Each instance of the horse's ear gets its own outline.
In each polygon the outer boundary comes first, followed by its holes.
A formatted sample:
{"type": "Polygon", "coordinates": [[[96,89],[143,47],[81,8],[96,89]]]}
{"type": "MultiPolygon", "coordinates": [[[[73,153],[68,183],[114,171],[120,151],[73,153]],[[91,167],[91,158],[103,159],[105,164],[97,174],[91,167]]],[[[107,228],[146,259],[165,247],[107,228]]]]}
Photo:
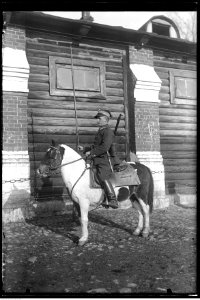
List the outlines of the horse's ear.
{"type": "Polygon", "coordinates": [[[54,148],[56,144],[54,140],[52,138],[52,145],[54,148]]]}
{"type": "Polygon", "coordinates": [[[63,159],[64,154],[65,152],[65,148],[61,146],[60,145],[60,150],[61,158],[63,159]]]}

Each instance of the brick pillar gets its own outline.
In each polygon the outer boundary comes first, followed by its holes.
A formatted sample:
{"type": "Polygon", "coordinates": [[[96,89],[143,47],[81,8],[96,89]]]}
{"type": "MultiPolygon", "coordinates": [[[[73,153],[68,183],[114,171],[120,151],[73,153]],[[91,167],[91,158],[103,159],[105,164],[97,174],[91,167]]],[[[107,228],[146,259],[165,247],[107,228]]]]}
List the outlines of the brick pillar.
{"type": "Polygon", "coordinates": [[[24,28],[13,27],[7,26],[4,32],[3,41],[3,125],[3,199],[3,222],[14,221],[28,217],[24,214],[29,203],[30,189],[30,180],[20,181],[18,180],[22,178],[27,179],[30,177],[30,168],[28,152],[27,112],[28,83],[29,71],[29,65],[26,57],[25,46],[26,40],[24,28]]]}
{"type": "MultiPolygon", "coordinates": [[[[130,93],[131,109],[134,111],[132,119],[132,129],[134,126],[134,134],[132,133],[130,139],[132,142],[132,152],[135,152],[140,162],[148,166],[151,170],[153,174],[154,184],[154,208],[160,208],[167,207],[169,204],[169,200],[165,194],[164,166],[162,156],[160,152],[160,140],[159,117],[159,100],[158,96],[161,85],[161,81],[160,79],[154,70],[153,65],[153,57],[151,49],[140,49],[138,50],[133,47],[129,47],[130,71],[129,81],[131,81],[129,85],[131,90],[130,93]]],[[[134,153],[130,153],[131,160],[134,160],[134,153]]]]}

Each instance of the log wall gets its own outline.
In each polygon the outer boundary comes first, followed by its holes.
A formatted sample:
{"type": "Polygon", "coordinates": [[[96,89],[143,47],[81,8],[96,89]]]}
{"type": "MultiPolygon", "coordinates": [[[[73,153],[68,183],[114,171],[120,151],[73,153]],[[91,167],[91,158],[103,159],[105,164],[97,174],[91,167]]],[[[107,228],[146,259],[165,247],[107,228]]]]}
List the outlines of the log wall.
{"type": "MultiPolygon", "coordinates": [[[[76,145],[76,134],[74,100],[72,96],[51,96],[49,92],[50,91],[49,76],[49,56],[54,56],[70,58],[70,44],[68,40],[63,40],[58,36],[50,37],[41,33],[30,31],[27,34],[27,57],[30,67],[28,107],[28,123],[29,145],[29,153],[32,177],[34,178],[34,171],[38,166],[53,138],[59,143],[64,143],[75,149],[76,145]]],[[[93,118],[99,108],[109,109],[113,115],[110,125],[114,129],[118,115],[126,111],[125,105],[124,78],[124,66],[123,59],[125,52],[124,50],[108,47],[104,45],[93,46],[88,44],[80,44],[79,47],[73,48],[73,58],[94,61],[100,61],[105,63],[106,100],[81,97],[76,97],[77,105],[77,112],[80,144],[84,146],[92,144],[96,133],[98,129],[96,120],[93,118]]],[[[60,175],[55,175],[51,178],[45,179],[34,179],[32,186],[32,191],[38,193],[39,199],[47,200],[52,197],[68,199],[66,189],[65,189],[60,175]]],[[[120,122],[116,138],[116,147],[117,153],[121,159],[126,158],[127,152],[127,123],[124,117],[120,122]]]]}
{"type": "Polygon", "coordinates": [[[196,155],[197,113],[196,100],[185,99],[175,104],[170,101],[170,70],[196,71],[196,61],[192,59],[183,62],[183,57],[176,55],[158,51],[154,51],[154,66],[155,70],[162,81],[162,86],[159,95],[160,103],[159,112],[160,130],[161,152],[164,160],[166,187],[166,193],[173,193],[192,194],[196,193],[196,155]]]}

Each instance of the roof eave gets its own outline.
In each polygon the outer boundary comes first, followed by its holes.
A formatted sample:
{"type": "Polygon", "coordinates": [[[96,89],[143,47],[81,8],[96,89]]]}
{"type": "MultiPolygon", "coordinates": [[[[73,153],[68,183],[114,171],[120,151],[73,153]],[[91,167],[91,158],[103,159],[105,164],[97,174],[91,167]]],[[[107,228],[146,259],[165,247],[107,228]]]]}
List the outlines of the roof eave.
{"type": "Polygon", "coordinates": [[[100,24],[81,20],[76,20],[59,17],[46,14],[40,12],[20,11],[15,11],[10,14],[7,23],[16,25],[23,26],[27,28],[45,31],[54,33],[58,33],[64,35],[68,35],[76,37],[80,35],[81,28],[88,28],[85,38],[87,35],[87,39],[95,39],[117,43],[139,45],[145,36],[148,41],[146,47],[158,48],[175,51],[194,56],[196,56],[196,43],[191,42],[181,39],[165,37],[154,34],[126,28],[100,24]]]}

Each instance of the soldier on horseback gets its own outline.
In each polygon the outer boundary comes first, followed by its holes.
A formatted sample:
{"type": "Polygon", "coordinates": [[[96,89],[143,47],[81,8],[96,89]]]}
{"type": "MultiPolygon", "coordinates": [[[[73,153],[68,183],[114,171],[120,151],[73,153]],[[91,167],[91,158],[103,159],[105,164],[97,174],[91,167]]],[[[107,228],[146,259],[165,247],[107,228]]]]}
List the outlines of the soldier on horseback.
{"type": "Polygon", "coordinates": [[[113,171],[113,165],[115,166],[120,164],[120,159],[116,156],[113,145],[115,136],[113,131],[108,124],[110,119],[112,116],[109,110],[99,110],[97,114],[94,118],[98,120],[99,129],[95,137],[93,146],[85,147],[79,146],[79,150],[83,151],[83,153],[87,155],[87,157],[92,159],[95,166],[97,170],[97,175],[100,183],[105,192],[106,196],[108,200],[108,205],[113,208],[118,208],[118,204],[114,190],[112,184],[109,179],[113,171]]]}

